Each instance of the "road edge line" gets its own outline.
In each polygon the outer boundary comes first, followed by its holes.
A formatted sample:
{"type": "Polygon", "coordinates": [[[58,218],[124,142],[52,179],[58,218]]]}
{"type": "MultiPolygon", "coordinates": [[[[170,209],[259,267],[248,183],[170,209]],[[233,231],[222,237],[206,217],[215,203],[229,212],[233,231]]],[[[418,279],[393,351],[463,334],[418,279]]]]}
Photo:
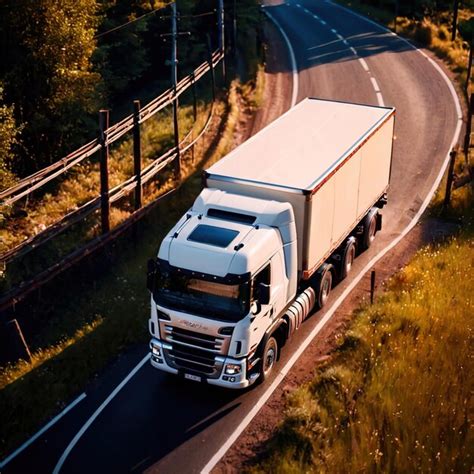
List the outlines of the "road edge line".
{"type": "MultiPolygon", "coordinates": [[[[456,128],[447,154],[438,174],[421,207],[399,236],[377,254],[361,271],[333,304],[326,314],[318,323],[283,368],[269,387],[223,445],[208,462],[201,471],[201,474],[208,474],[223,457],[267,401],[306,348],[323,328],[344,300],[370,269],[376,263],[398,244],[416,225],[428,206],[441,181],[447,167],[450,157],[450,151],[455,145],[459,138],[462,124],[462,114],[459,99],[452,83],[440,66],[427,55],[407,40],[396,35],[398,39],[405,42],[429,60],[447,84],[452,96],[455,107],[458,114],[456,128]]],[[[332,2],[328,2],[349,12],[390,33],[395,34],[388,29],[346,8],[332,2]]]]}
{"type": "Polygon", "coordinates": [[[148,352],[143,358],[122,381],[104,401],[89,418],[79,431],[76,434],[68,445],[59,459],[53,471],[53,474],[58,474],[68,456],[79,440],[100,414],[110,402],[150,358],[150,354],[148,352]]]}
{"type": "Polygon", "coordinates": [[[37,439],[56,423],[71,410],[81,401],[87,396],[86,393],[83,393],[67,406],[57,415],[47,423],[44,427],[39,430],[12,453],[6,457],[3,461],[0,462],[0,469],[2,469],[18,455],[31,445],[37,439]]]}
{"type": "Polygon", "coordinates": [[[289,52],[291,65],[292,69],[292,80],[293,78],[292,87],[292,96],[290,108],[293,108],[296,104],[298,92],[299,84],[298,69],[296,61],[296,57],[292,46],[288,36],[279,23],[272,14],[267,11],[265,7],[262,7],[264,12],[279,30],[286,43],[289,52]]]}

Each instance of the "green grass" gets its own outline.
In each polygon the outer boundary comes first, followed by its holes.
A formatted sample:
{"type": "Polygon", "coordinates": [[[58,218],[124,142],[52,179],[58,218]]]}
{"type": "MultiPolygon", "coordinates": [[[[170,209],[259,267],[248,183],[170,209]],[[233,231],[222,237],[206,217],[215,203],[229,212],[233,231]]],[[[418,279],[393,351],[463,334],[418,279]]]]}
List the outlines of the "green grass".
{"type": "MultiPolygon", "coordinates": [[[[108,264],[106,273],[99,277],[90,275],[82,281],[75,279],[73,296],[65,281],[63,290],[69,294],[68,298],[56,297],[53,307],[39,308],[43,323],[27,340],[34,355],[30,364],[23,361],[0,368],[0,459],[17,446],[30,434],[55,413],[121,352],[135,344],[145,344],[148,339],[147,321],[149,312],[149,295],[145,287],[145,272],[147,259],[156,254],[158,246],[167,231],[191,205],[201,188],[201,179],[199,170],[212,164],[231,149],[235,127],[239,116],[239,99],[242,89],[239,83],[233,82],[229,89],[228,101],[217,103],[216,115],[222,119],[217,120],[205,143],[201,143],[196,150],[195,164],[184,169],[184,174],[189,177],[176,193],[164,199],[153,213],[141,223],[136,241],[131,241],[129,236],[125,237],[123,243],[118,242],[120,258],[115,265],[108,264]]],[[[61,282],[58,282],[58,294],[62,291],[61,282]]]]}
{"type": "Polygon", "coordinates": [[[327,362],[319,368],[313,380],[288,396],[283,421],[261,457],[247,470],[254,472],[292,473],[301,472],[471,472],[474,465],[474,434],[472,428],[474,369],[473,349],[474,345],[474,232],[472,198],[461,233],[446,242],[422,248],[411,262],[390,280],[387,291],[371,306],[366,306],[357,311],[351,327],[327,362]]]}

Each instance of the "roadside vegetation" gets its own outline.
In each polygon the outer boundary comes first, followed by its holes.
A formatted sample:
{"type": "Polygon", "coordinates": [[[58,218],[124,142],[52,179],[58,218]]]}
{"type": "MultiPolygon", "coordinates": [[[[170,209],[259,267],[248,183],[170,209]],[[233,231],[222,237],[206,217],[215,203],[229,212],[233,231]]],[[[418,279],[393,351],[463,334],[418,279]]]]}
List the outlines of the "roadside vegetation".
{"type": "Polygon", "coordinates": [[[474,301],[472,297],[474,293],[474,216],[472,198],[463,215],[463,227],[459,235],[421,249],[410,263],[390,280],[385,291],[372,306],[364,306],[355,313],[353,323],[327,361],[317,369],[314,379],[288,396],[282,423],[260,457],[247,471],[254,473],[329,472],[443,472],[470,473],[474,466],[474,433],[472,427],[474,361],[471,354],[474,343],[474,301]]]}
{"type": "Polygon", "coordinates": [[[453,13],[453,1],[433,0],[337,0],[338,2],[355,10],[385,25],[399,34],[413,40],[418,44],[431,50],[440,58],[446,61],[458,78],[460,84],[464,86],[466,80],[469,50],[469,44],[473,44],[474,18],[474,2],[470,0],[460,3],[458,19],[458,30],[455,41],[451,41],[453,13]],[[398,16],[395,18],[396,8],[396,2],[398,2],[398,16]]]}

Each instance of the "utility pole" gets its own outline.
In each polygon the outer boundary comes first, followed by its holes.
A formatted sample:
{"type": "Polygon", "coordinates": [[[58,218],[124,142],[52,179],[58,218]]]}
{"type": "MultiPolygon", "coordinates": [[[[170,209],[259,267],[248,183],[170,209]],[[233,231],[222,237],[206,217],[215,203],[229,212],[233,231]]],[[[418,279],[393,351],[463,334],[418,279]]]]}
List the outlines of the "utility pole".
{"type": "Polygon", "coordinates": [[[394,25],[394,32],[397,33],[397,22],[399,14],[399,0],[395,0],[395,8],[394,25]]]}
{"type": "Polygon", "coordinates": [[[171,80],[175,98],[173,102],[173,114],[175,147],[177,155],[175,161],[175,178],[180,182],[181,174],[179,140],[178,115],[178,98],[176,94],[177,80],[177,35],[178,37],[177,28],[177,14],[176,1],[171,4],[172,12],[172,31],[171,35],[172,37],[171,60],[171,80]]]}
{"type": "Polygon", "coordinates": [[[235,58],[237,55],[237,19],[236,4],[236,0],[233,0],[233,32],[232,30],[233,36],[233,46],[235,58]]]}
{"type": "Polygon", "coordinates": [[[459,0],[454,0],[453,12],[453,16],[452,33],[451,41],[455,41],[456,37],[457,29],[457,23],[459,4],[459,0]]]}
{"type": "Polygon", "coordinates": [[[175,161],[175,178],[180,182],[181,174],[181,169],[179,143],[178,110],[179,102],[178,104],[177,89],[178,77],[177,70],[178,63],[177,54],[177,44],[178,36],[183,35],[190,35],[190,32],[178,32],[177,22],[178,18],[176,0],[171,5],[172,12],[171,17],[171,34],[162,34],[161,37],[166,37],[171,36],[171,60],[166,62],[166,64],[171,66],[171,81],[174,94],[173,107],[174,142],[177,155],[175,161]]]}
{"type": "MultiPolygon", "coordinates": [[[[225,37],[224,14],[224,0],[218,0],[218,47],[221,53],[225,55],[225,37]]],[[[222,61],[223,71],[223,78],[225,84],[226,82],[226,73],[225,56],[224,55],[222,61]]]]}

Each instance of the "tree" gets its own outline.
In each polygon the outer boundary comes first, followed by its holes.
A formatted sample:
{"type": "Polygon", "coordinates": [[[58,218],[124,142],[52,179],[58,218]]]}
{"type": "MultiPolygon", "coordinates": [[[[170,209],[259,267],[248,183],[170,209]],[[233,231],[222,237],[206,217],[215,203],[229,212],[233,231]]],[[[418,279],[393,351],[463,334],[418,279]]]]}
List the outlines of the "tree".
{"type": "Polygon", "coordinates": [[[102,3],[103,19],[99,32],[99,47],[96,52],[94,59],[106,85],[108,96],[113,100],[125,92],[138,79],[142,78],[149,65],[148,52],[143,39],[148,27],[150,16],[139,18],[155,10],[155,2],[135,0],[115,0],[102,3]]]}
{"type": "Polygon", "coordinates": [[[16,169],[24,175],[53,161],[85,140],[91,127],[90,116],[98,107],[100,75],[92,70],[91,57],[96,47],[95,36],[98,21],[96,0],[3,0],[2,5],[5,15],[1,14],[0,27],[6,44],[1,73],[4,79],[6,100],[16,103],[16,119],[26,124],[23,134],[24,153],[14,164],[16,169]]]}
{"type": "Polygon", "coordinates": [[[4,189],[13,184],[14,178],[13,174],[10,170],[11,164],[13,157],[13,147],[18,144],[18,136],[21,130],[21,127],[17,127],[13,114],[14,107],[6,105],[3,101],[3,88],[0,82],[0,190],[4,189]]]}

